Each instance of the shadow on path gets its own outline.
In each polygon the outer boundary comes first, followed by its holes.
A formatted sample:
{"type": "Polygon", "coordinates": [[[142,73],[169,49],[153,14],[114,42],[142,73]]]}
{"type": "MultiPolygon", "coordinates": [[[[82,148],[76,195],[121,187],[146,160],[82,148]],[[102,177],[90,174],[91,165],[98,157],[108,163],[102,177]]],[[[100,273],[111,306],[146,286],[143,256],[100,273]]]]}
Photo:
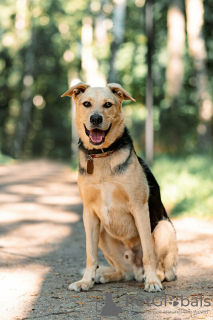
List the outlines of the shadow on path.
{"type": "MultiPolygon", "coordinates": [[[[0,257],[1,261],[0,270],[0,308],[1,320],[36,319],[104,319],[109,318],[101,313],[105,303],[105,296],[111,296],[118,312],[117,319],[174,319],[180,317],[180,319],[187,319],[195,317],[195,313],[206,318],[210,317],[210,307],[192,307],[190,302],[188,306],[181,305],[181,295],[190,299],[196,296],[200,304],[200,295],[212,299],[213,289],[212,277],[213,227],[212,221],[199,221],[193,218],[189,219],[173,220],[176,228],[179,242],[179,264],[177,281],[164,283],[164,292],[157,294],[159,301],[164,299],[164,303],[159,307],[152,301],[153,294],[143,292],[143,284],[134,281],[97,285],[89,292],[71,292],[67,290],[68,284],[81,278],[81,271],[85,266],[85,235],[82,218],[82,206],[78,192],[76,180],[76,175],[63,165],[46,161],[34,161],[25,163],[19,163],[9,166],[0,166],[0,203],[1,207],[0,224],[0,257]],[[168,302],[174,297],[180,302],[175,307],[168,302]],[[165,296],[168,300],[165,305],[165,296]],[[151,302],[147,301],[149,297],[151,302]]],[[[104,262],[103,254],[99,253],[99,264],[104,262]]],[[[213,304],[211,299],[211,311],[213,304]]]]}

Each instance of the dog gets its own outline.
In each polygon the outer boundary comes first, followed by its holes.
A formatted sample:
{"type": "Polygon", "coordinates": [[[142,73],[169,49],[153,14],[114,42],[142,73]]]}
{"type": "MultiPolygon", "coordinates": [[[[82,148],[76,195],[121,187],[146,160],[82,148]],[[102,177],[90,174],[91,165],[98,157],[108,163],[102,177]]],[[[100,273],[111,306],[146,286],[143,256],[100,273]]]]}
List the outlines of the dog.
{"type": "Polygon", "coordinates": [[[69,290],[79,291],[91,289],[95,283],[103,283],[134,279],[140,281],[145,281],[144,290],[150,292],[161,291],[163,280],[171,281],[175,279],[178,259],[178,250],[175,229],[167,214],[161,201],[160,188],[149,168],[143,160],[136,155],[132,140],[124,123],[124,115],[122,109],[122,100],[130,100],[135,101],[119,84],[113,83],[109,84],[105,87],[91,87],[81,81],[62,95],[72,97],[76,105],[76,126],[80,138],[79,146],[78,186],[84,208],[83,213],[83,218],[86,235],[86,252],[87,256],[85,273],[81,280],[73,283],[69,286],[69,290]],[[97,256],[99,246],[110,266],[98,266],[97,256]]]}

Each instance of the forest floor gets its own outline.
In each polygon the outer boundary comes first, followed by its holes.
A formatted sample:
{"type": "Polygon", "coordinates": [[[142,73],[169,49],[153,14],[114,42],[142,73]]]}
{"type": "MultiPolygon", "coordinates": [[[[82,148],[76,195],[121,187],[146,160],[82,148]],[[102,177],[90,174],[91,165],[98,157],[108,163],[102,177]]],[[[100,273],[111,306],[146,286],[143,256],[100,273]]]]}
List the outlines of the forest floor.
{"type": "MultiPolygon", "coordinates": [[[[60,319],[151,319],[213,319],[213,276],[212,272],[213,258],[213,220],[191,218],[172,219],[177,231],[179,250],[179,263],[176,282],[163,282],[164,290],[160,293],[154,294],[144,292],[142,283],[131,281],[95,285],[91,291],[77,293],[66,290],[69,284],[81,278],[81,270],[85,265],[85,235],[82,218],[82,206],[77,187],[77,174],[71,172],[69,168],[61,164],[42,160],[0,166],[0,320],[60,319]],[[103,310],[106,300],[106,293],[111,293],[114,302],[119,309],[117,316],[110,317],[110,312],[114,311],[112,304],[107,306],[107,314],[103,315],[103,310]]],[[[100,251],[98,261],[103,263],[104,259],[100,251]]]]}

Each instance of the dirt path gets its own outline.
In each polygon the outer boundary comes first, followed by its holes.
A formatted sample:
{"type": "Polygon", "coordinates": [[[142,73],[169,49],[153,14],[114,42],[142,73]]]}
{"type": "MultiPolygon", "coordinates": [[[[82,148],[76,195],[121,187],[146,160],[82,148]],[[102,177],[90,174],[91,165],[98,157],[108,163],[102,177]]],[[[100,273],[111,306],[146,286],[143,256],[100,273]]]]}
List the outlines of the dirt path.
{"type": "MultiPolygon", "coordinates": [[[[81,278],[81,270],[85,265],[85,237],[82,219],[82,205],[80,200],[76,183],[76,175],[63,165],[44,161],[34,161],[25,163],[18,163],[8,166],[0,166],[0,320],[41,319],[143,319],[213,319],[213,221],[202,221],[195,219],[179,219],[173,221],[177,230],[179,246],[179,258],[178,277],[176,281],[164,283],[164,291],[155,295],[143,292],[143,284],[134,281],[101,285],[97,285],[89,292],[74,293],[67,290],[68,284],[81,278]],[[119,309],[113,309],[112,304],[107,304],[107,313],[103,315],[106,298],[105,293],[112,296],[114,302],[119,309]],[[112,310],[114,317],[109,317],[112,310]]],[[[104,261],[103,256],[99,252],[99,262],[104,261]]]]}

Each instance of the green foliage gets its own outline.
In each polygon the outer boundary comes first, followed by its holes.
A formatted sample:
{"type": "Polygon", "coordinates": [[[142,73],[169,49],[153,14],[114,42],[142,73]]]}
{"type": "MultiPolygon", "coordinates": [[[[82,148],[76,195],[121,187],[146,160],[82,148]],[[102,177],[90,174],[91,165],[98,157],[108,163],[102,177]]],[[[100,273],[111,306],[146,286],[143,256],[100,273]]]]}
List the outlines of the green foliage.
{"type": "Polygon", "coordinates": [[[0,165],[5,164],[7,164],[12,163],[13,159],[11,157],[3,155],[4,154],[0,153],[0,165]]]}
{"type": "MultiPolygon", "coordinates": [[[[67,90],[71,78],[77,76],[85,81],[84,73],[81,67],[81,29],[83,19],[88,16],[92,18],[94,30],[100,16],[109,25],[105,43],[99,45],[94,36],[93,43],[93,55],[97,59],[100,72],[108,79],[109,66],[111,57],[110,49],[113,42],[112,23],[114,1],[87,0],[21,1],[10,1],[2,0],[0,6],[0,27],[1,31],[0,48],[0,147],[5,154],[26,158],[42,156],[69,160],[71,153],[71,132],[70,99],[61,99],[61,95],[67,90]],[[22,126],[21,119],[26,125],[23,141],[19,142],[21,146],[21,152],[19,156],[15,150],[22,126]],[[30,116],[26,120],[24,116],[25,105],[30,111],[30,116]]],[[[154,21],[154,32],[153,75],[155,148],[156,150],[176,154],[190,153],[196,150],[197,132],[199,113],[199,104],[196,93],[196,81],[192,61],[186,49],[184,56],[184,76],[183,89],[177,99],[170,103],[165,94],[166,70],[168,60],[167,41],[167,12],[170,5],[169,0],[154,1],[153,11],[154,21]]],[[[127,1],[124,40],[117,52],[115,64],[118,72],[119,82],[136,99],[137,103],[124,104],[127,124],[133,136],[137,150],[144,150],[144,146],[146,79],[147,68],[146,64],[147,42],[145,31],[145,1],[140,0],[127,1]]],[[[204,0],[204,33],[207,52],[207,62],[209,81],[209,92],[212,96],[213,79],[212,74],[213,67],[212,12],[212,5],[211,1],[204,0]]]]}
{"type": "Polygon", "coordinates": [[[68,70],[73,71],[78,67],[79,61],[76,51],[76,44],[79,40],[81,27],[81,21],[88,1],[72,1],[72,5],[56,0],[55,2],[47,1],[27,2],[26,6],[22,8],[23,12],[19,12],[14,2],[1,4],[0,22],[3,34],[0,44],[1,55],[0,64],[1,73],[0,82],[0,123],[1,127],[0,140],[4,153],[14,155],[12,151],[14,140],[18,132],[18,121],[22,117],[23,105],[29,98],[28,106],[33,105],[24,142],[22,157],[44,156],[61,159],[70,159],[71,132],[70,113],[70,100],[61,100],[61,94],[67,90],[68,84],[67,76],[68,70]],[[64,56],[66,50],[76,58],[71,62],[65,61],[64,56]],[[37,98],[37,104],[35,98],[40,96],[41,104],[37,98]],[[25,23],[24,29],[20,23],[25,23]]]}
{"type": "Polygon", "coordinates": [[[193,216],[202,218],[205,217],[212,217],[213,199],[213,187],[212,180],[213,174],[212,159],[212,155],[207,156],[203,156],[199,154],[195,154],[193,155],[182,158],[167,156],[159,156],[157,157],[152,170],[161,188],[161,193],[163,202],[167,210],[171,215],[172,217],[193,216]]]}

